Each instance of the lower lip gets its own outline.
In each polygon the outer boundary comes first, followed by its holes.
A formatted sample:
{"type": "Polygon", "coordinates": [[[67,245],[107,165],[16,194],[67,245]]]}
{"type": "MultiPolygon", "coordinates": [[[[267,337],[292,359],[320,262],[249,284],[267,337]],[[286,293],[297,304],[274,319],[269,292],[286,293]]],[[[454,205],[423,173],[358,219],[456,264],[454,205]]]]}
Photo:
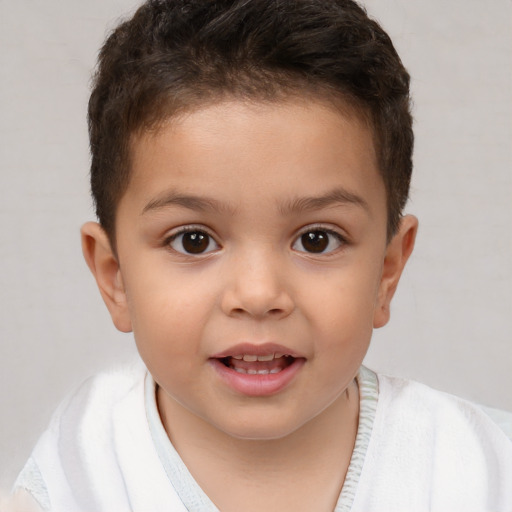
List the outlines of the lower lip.
{"type": "Polygon", "coordinates": [[[288,366],[278,373],[272,374],[245,374],[237,372],[223,364],[219,359],[209,359],[212,365],[221,377],[228,385],[232,389],[241,394],[248,396],[270,396],[278,393],[288,386],[300,370],[305,362],[304,358],[297,358],[288,366]]]}

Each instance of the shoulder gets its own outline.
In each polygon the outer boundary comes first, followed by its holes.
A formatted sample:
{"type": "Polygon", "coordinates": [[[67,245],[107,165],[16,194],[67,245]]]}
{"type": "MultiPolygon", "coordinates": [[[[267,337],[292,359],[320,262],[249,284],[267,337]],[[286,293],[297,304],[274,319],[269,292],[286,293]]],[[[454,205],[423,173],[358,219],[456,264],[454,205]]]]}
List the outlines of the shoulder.
{"type": "Polygon", "coordinates": [[[484,455],[489,466],[495,468],[505,466],[512,470],[512,442],[488,415],[478,406],[468,401],[452,395],[435,390],[425,385],[409,380],[379,375],[379,403],[376,416],[376,425],[382,433],[392,439],[395,437],[392,431],[398,431],[402,438],[401,445],[405,439],[418,446],[423,446],[431,453],[445,459],[450,455],[456,455],[462,460],[475,461],[479,454],[484,455]],[[509,458],[502,457],[505,453],[509,458]]]}
{"type": "Polygon", "coordinates": [[[429,510],[424,504],[437,503],[433,510],[456,511],[512,510],[512,443],[498,426],[477,406],[465,400],[432,389],[422,384],[404,379],[378,375],[379,394],[373,429],[362,476],[362,492],[369,495],[364,504],[371,510],[372,499],[387,500],[394,510],[429,510]]]}
{"type": "MultiPolygon", "coordinates": [[[[436,390],[418,382],[379,374],[378,378],[379,388],[379,402],[378,413],[398,419],[406,425],[412,424],[419,428],[420,426],[428,431],[435,430],[438,434],[444,432],[448,435],[453,434],[460,438],[461,432],[473,432],[476,436],[491,437],[501,443],[512,446],[504,431],[496,423],[497,415],[489,414],[490,409],[485,409],[471,402],[447,393],[436,390]]],[[[501,419],[505,418],[508,413],[502,413],[501,419]]]]}
{"type": "Polygon", "coordinates": [[[77,389],[72,391],[65,399],[54,414],[53,421],[57,420],[60,417],[73,416],[79,408],[84,416],[89,409],[105,409],[105,413],[110,410],[112,405],[121,401],[138,387],[142,385],[147,371],[143,365],[139,360],[135,360],[134,362],[128,365],[110,369],[91,377],[82,383],[77,389]]]}
{"type": "Polygon", "coordinates": [[[97,444],[105,443],[112,438],[112,432],[116,412],[127,400],[139,404],[136,408],[143,412],[144,380],[147,370],[138,360],[129,365],[110,369],[88,379],[66,397],[55,412],[47,430],[43,435],[59,443],[61,450],[63,445],[69,443],[82,444],[92,440],[97,444]]]}
{"type": "MultiPolygon", "coordinates": [[[[144,382],[146,371],[143,365],[137,361],[131,365],[107,371],[89,379],[66,397],[54,414],[47,429],[41,436],[15,485],[15,489],[28,491],[44,510],[65,510],[100,509],[95,495],[99,496],[102,488],[124,489],[123,478],[119,471],[119,447],[118,432],[120,423],[132,427],[144,419],[144,382]],[[90,490],[85,494],[84,489],[90,490]]],[[[119,510],[124,510],[123,495],[115,498],[120,505],[119,510]]]]}
{"type": "Polygon", "coordinates": [[[41,436],[17,482],[17,488],[28,492],[44,511],[65,512],[116,511],[150,510],[156,512],[167,510],[184,511],[184,506],[170,483],[153,442],[146,413],[145,394],[151,392],[150,380],[147,369],[138,361],[132,365],[108,371],[88,380],[65,400],[56,412],[48,428],[41,436]]]}

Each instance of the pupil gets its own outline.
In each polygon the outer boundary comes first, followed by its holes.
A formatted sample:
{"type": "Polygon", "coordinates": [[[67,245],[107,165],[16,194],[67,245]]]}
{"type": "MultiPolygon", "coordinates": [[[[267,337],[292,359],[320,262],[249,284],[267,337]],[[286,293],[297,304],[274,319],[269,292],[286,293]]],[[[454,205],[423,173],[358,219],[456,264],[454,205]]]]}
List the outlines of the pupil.
{"type": "Polygon", "coordinates": [[[208,238],[210,237],[206,234],[201,232],[190,232],[183,235],[182,243],[185,250],[190,253],[196,254],[204,252],[207,248],[209,243],[208,238]]]}
{"type": "Polygon", "coordinates": [[[303,246],[308,252],[319,253],[323,252],[327,247],[329,242],[328,237],[326,233],[322,231],[312,231],[302,235],[301,239],[303,246]]]}

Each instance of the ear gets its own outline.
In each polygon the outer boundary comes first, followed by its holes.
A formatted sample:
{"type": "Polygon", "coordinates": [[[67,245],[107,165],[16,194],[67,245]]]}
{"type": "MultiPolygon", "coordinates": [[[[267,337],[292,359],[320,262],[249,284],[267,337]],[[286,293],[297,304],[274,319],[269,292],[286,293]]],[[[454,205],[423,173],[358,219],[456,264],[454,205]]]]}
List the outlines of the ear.
{"type": "Polygon", "coordinates": [[[117,329],[123,332],[131,332],[132,329],[126,294],[118,261],[116,256],[112,248],[107,234],[99,224],[94,222],[89,222],[84,225],[81,230],[82,249],[84,257],[88,266],[95,278],[100,292],[112,318],[113,322],[117,329]]]}
{"type": "Polygon", "coordinates": [[[418,226],[418,220],[413,215],[407,215],[402,218],[399,230],[387,245],[377,299],[374,312],[373,327],[378,328],[386,325],[390,317],[390,304],[397,287],[400,277],[407,261],[413,250],[418,226]]]}

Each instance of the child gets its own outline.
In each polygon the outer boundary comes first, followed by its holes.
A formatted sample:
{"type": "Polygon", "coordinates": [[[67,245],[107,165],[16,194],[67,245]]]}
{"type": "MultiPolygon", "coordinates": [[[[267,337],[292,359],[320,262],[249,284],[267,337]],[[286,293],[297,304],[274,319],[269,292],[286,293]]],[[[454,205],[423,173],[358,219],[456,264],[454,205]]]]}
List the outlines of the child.
{"type": "Polygon", "coordinates": [[[60,407],[18,479],[18,492],[40,509],[58,511],[288,511],[510,511],[512,507],[512,445],[490,419],[472,405],[411,382],[380,376],[361,366],[373,329],[388,322],[390,302],[415,241],[417,219],[402,214],[409,188],[413,139],[409,106],[409,78],[386,33],[353,2],[346,0],[153,0],[143,5],[131,19],[117,28],[103,47],[89,107],[92,191],[100,224],[88,223],[82,229],[83,252],[117,329],[133,333],[145,366],[98,377],[83,386],[60,407]]]}

